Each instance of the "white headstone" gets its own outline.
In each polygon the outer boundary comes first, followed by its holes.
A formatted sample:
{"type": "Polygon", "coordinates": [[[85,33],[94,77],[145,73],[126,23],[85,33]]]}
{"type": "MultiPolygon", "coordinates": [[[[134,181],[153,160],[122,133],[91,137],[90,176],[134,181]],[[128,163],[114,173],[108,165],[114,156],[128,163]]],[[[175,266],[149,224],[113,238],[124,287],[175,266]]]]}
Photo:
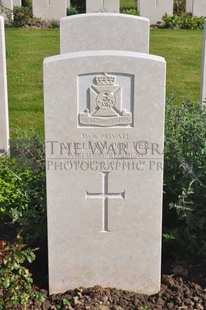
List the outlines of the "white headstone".
{"type": "Polygon", "coordinates": [[[22,6],[22,0],[13,0],[13,5],[16,6],[22,6]]]}
{"type": "Polygon", "coordinates": [[[206,18],[204,21],[204,27],[203,40],[202,55],[202,59],[201,76],[201,86],[200,97],[200,101],[201,105],[206,105],[206,18]]]}
{"type": "Polygon", "coordinates": [[[36,17],[41,18],[47,20],[58,20],[62,17],[66,16],[66,11],[68,2],[67,1],[69,0],[33,0],[32,3],[33,11],[33,15],[36,17]]]}
{"type": "Polygon", "coordinates": [[[193,11],[193,0],[186,0],[186,12],[188,13],[192,13],[193,11]]]}
{"type": "Polygon", "coordinates": [[[12,10],[13,10],[13,0],[2,0],[2,3],[4,7],[9,9],[12,10]]]}
{"type": "Polygon", "coordinates": [[[86,11],[87,13],[98,12],[114,12],[118,13],[119,12],[120,4],[120,0],[86,0],[86,11]]]}
{"type": "Polygon", "coordinates": [[[206,16],[206,1],[204,0],[196,0],[195,2],[194,0],[193,7],[193,15],[198,17],[205,16],[206,16]]]}
{"type": "Polygon", "coordinates": [[[60,21],[60,44],[61,53],[65,53],[72,52],[90,50],[126,50],[147,53],[149,52],[149,20],[145,18],[133,16],[127,14],[109,13],[92,13],[90,14],[81,14],[63,18],[60,21]]]}
{"type": "Polygon", "coordinates": [[[121,51],[87,51],[64,54],[46,59],[44,63],[44,87],[47,177],[48,240],[49,254],[49,273],[50,293],[64,292],[68,289],[98,285],[113,287],[149,294],[157,293],[160,288],[161,260],[161,230],[163,175],[164,105],[165,97],[165,62],[163,58],[146,54],[121,51]]]}
{"type": "Polygon", "coordinates": [[[4,18],[0,16],[0,154],[5,153],[9,154],[9,129],[8,108],[8,102],[7,83],[6,60],[5,45],[5,39],[4,22],[4,18]]]}
{"type": "Polygon", "coordinates": [[[150,21],[151,24],[155,24],[159,21],[162,21],[162,16],[166,13],[169,15],[173,15],[173,0],[138,0],[138,9],[140,13],[141,16],[147,17],[150,21]]]}

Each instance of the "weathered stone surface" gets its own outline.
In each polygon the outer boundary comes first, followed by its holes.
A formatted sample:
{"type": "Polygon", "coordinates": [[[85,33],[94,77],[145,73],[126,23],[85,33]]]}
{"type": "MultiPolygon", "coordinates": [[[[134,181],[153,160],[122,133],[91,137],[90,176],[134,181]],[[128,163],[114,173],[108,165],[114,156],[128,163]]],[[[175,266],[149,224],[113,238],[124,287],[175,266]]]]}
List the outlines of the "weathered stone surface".
{"type": "Polygon", "coordinates": [[[13,5],[16,6],[22,6],[22,0],[13,0],[13,5]]]}
{"type": "Polygon", "coordinates": [[[13,10],[13,0],[2,0],[2,2],[5,7],[6,8],[7,8],[11,10],[13,10]]]}
{"type": "Polygon", "coordinates": [[[186,0],[186,12],[188,13],[192,13],[193,11],[193,0],[186,0]]]}
{"type": "Polygon", "coordinates": [[[123,50],[147,53],[149,52],[149,20],[141,17],[131,16],[127,14],[109,13],[93,13],[89,14],[80,14],[75,16],[65,17],[60,20],[60,37],[61,53],[91,50],[123,50]]]}
{"type": "Polygon", "coordinates": [[[141,16],[147,17],[150,21],[151,24],[156,24],[157,22],[162,20],[162,16],[166,13],[169,15],[173,15],[173,0],[139,0],[138,3],[138,9],[140,13],[141,16]]]}
{"type": "Polygon", "coordinates": [[[156,293],[160,288],[161,256],[161,236],[163,160],[165,80],[165,62],[163,58],[146,54],[118,51],[88,51],[60,55],[46,59],[44,63],[44,89],[46,144],[47,176],[49,269],[50,294],[64,291],[81,286],[87,287],[97,285],[108,286],[150,294],[156,293]]]}
{"type": "Polygon", "coordinates": [[[120,0],[86,0],[86,9],[87,13],[98,12],[114,12],[119,13],[120,4],[120,0]]]}
{"type": "Polygon", "coordinates": [[[6,60],[5,43],[4,19],[5,18],[1,17],[0,16],[0,155],[3,153],[9,153],[9,130],[8,109],[8,102],[7,83],[6,60]]]}
{"type": "Polygon", "coordinates": [[[194,16],[200,17],[201,16],[206,16],[206,1],[204,0],[195,0],[197,1],[193,1],[193,12],[192,12],[194,16]]]}
{"type": "Polygon", "coordinates": [[[32,3],[33,11],[33,15],[36,17],[49,20],[58,20],[62,17],[65,17],[66,15],[66,9],[68,5],[68,0],[33,0],[32,3]]]}

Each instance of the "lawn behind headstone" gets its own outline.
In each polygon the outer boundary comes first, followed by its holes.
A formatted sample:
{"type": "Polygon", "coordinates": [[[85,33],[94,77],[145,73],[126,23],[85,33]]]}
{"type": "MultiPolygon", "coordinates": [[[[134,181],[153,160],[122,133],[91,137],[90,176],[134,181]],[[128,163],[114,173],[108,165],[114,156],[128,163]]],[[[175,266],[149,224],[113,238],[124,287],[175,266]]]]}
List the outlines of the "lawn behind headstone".
{"type": "MultiPolygon", "coordinates": [[[[15,29],[6,29],[7,64],[9,99],[10,122],[11,138],[14,138],[26,131],[33,130],[41,135],[44,135],[43,112],[43,82],[42,69],[43,59],[46,57],[59,54],[59,30],[37,30],[15,29]]],[[[167,96],[174,92],[175,104],[179,104],[184,100],[190,99],[195,102],[199,102],[200,84],[201,52],[202,42],[202,31],[178,30],[155,30],[151,30],[150,47],[150,53],[162,56],[166,59],[167,65],[167,96]]]]}
{"type": "Polygon", "coordinates": [[[133,8],[137,7],[137,3],[136,0],[120,0],[120,4],[122,7],[133,8]]]}
{"type": "Polygon", "coordinates": [[[200,93],[201,59],[202,40],[203,32],[194,30],[151,30],[151,34],[150,53],[162,56],[166,59],[167,65],[167,96],[174,92],[175,98],[175,103],[179,104],[183,101],[190,99],[191,101],[198,102],[200,98],[200,93]]]}
{"type": "Polygon", "coordinates": [[[44,116],[43,111],[43,74],[42,70],[43,64],[43,59],[47,56],[51,56],[59,53],[59,30],[34,30],[12,29],[7,29],[6,33],[7,63],[8,82],[9,102],[11,138],[21,135],[25,130],[27,132],[31,129],[40,134],[43,135],[44,129],[43,120],[44,116]]]}

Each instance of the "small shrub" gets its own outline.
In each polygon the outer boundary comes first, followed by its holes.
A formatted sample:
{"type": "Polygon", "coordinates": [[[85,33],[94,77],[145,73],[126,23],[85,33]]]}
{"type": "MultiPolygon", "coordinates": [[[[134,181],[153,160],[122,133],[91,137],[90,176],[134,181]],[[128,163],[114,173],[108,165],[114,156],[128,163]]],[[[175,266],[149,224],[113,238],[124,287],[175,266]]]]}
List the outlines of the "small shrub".
{"type": "Polygon", "coordinates": [[[29,140],[17,140],[12,143],[12,156],[16,156],[9,158],[3,155],[0,159],[0,228],[3,233],[6,230],[8,236],[10,228],[11,236],[15,233],[15,234],[22,230],[24,231],[24,235],[27,240],[27,242],[32,243],[36,240],[46,240],[46,183],[44,157],[44,152],[41,142],[37,139],[31,139],[29,140]]]}
{"type": "Polygon", "coordinates": [[[174,252],[180,254],[197,255],[206,258],[206,211],[205,207],[206,195],[206,129],[205,125],[206,119],[206,109],[196,104],[187,101],[180,106],[174,106],[172,102],[168,102],[166,112],[165,152],[164,185],[164,227],[163,231],[165,236],[165,251],[171,251],[168,247],[173,247],[174,252]]]}
{"type": "Polygon", "coordinates": [[[71,0],[71,7],[75,7],[79,13],[85,13],[86,11],[86,1],[84,0],[71,0]]]}
{"type": "Polygon", "coordinates": [[[135,15],[139,15],[139,14],[136,9],[132,8],[122,8],[121,11],[121,13],[126,14],[135,15]]]}
{"type": "Polygon", "coordinates": [[[24,305],[26,309],[29,298],[37,298],[43,302],[43,296],[33,288],[33,281],[30,273],[28,269],[22,265],[26,262],[30,263],[34,261],[35,257],[34,251],[29,248],[25,249],[25,245],[21,236],[19,234],[13,244],[0,240],[0,309],[12,309],[12,306],[18,305],[24,305]]]}
{"type": "Polygon", "coordinates": [[[58,20],[50,20],[38,18],[34,17],[33,20],[31,27],[35,29],[50,29],[59,28],[59,24],[60,24],[58,20]]]}
{"type": "Polygon", "coordinates": [[[26,7],[14,7],[14,18],[12,24],[15,27],[30,27],[43,29],[54,28],[59,28],[59,21],[57,20],[46,20],[39,18],[34,17],[32,12],[32,8],[26,7]]]}
{"type": "Polygon", "coordinates": [[[31,26],[33,22],[33,18],[32,9],[31,9],[27,7],[14,7],[13,14],[14,12],[14,16],[13,25],[16,27],[22,27],[27,26],[25,25],[31,26]]]}
{"type": "Polygon", "coordinates": [[[174,16],[170,16],[166,14],[162,17],[163,22],[165,22],[160,26],[163,28],[182,29],[188,29],[195,30],[199,30],[204,28],[204,17],[198,17],[192,16],[189,14],[184,13],[184,14],[179,15],[177,14],[172,15],[174,16]]]}
{"type": "Polygon", "coordinates": [[[50,23],[50,27],[48,27],[54,29],[55,28],[59,28],[60,26],[60,22],[57,20],[51,20],[50,23]]]}
{"type": "Polygon", "coordinates": [[[72,3],[68,9],[67,7],[67,16],[74,15],[78,14],[79,13],[77,5],[72,5],[72,3]]]}

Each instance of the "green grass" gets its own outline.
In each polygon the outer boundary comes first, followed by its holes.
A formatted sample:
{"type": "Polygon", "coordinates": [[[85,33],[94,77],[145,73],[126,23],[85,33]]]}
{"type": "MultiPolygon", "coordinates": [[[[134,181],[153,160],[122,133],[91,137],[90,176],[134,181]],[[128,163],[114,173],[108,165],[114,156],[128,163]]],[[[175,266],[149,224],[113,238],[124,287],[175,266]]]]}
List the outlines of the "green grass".
{"type": "Polygon", "coordinates": [[[174,30],[151,30],[151,36],[150,53],[157,55],[162,56],[166,59],[167,65],[167,97],[170,93],[174,93],[176,103],[179,103],[185,100],[189,99],[196,102],[199,100],[200,89],[201,61],[202,33],[202,31],[174,30]]]}
{"type": "Polygon", "coordinates": [[[137,1],[135,0],[120,0],[120,3],[121,7],[126,8],[137,8],[137,1]]]}
{"type": "Polygon", "coordinates": [[[15,137],[20,131],[32,129],[41,134],[43,133],[43,74],[42,67],[44,58],[52,55],[59,54],[59,30],[35,30],[13,29],[7,29],[6,34],[7,60],[8,84],[9,102],[11,137],[15,137]]]}
{"type": "MultiPolygon", "coordinates": [[[[59,30],[36,30],[14,29],[7,29],[6,32],[8,80],[10,120],[11,137],[15,139],[18,131],[21,135],[24,130],[28,133],[31,128],[37,133],[43,135],[44,131],[43,112],[43,76],[42,67],[44,58],[53,55],[59,54],[59,30]]],[[[202,31],[176,30],[151,30],[150,53],[165,57],[167,64],[167,96],[173,92],[176,98],[176,103],[180,103],[184,100],[190,99],[195,102],[199,101],[200,83],[201,51],[202,41],[202,31]]]]}

